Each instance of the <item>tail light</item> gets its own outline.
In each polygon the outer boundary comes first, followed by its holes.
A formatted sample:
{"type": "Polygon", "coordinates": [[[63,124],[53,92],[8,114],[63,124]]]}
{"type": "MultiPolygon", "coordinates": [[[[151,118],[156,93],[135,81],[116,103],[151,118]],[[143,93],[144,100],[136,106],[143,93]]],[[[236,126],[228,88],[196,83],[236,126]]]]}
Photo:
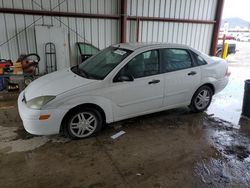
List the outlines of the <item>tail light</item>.
{"type": "Polygon", "coordinates": [[[228,69],[228,67],[225,73],[225,77],[229,77],[231,74],[231,73],[228,69]]]}

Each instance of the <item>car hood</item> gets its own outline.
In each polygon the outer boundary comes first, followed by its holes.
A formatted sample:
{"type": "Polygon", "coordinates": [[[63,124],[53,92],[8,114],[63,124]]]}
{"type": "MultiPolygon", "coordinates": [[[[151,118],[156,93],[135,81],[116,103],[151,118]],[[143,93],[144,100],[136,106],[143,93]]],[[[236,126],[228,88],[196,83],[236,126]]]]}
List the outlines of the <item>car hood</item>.
{"type": "Polygon", "coordinates": [[[25,96],[27,101],[36,97],[49,95],[56,96],[63,93],[78,87],[85,86],[92,83],[97,81],[98,80],[87,79],[77,75],[74,73],[69,69],[65,69],[63,70],[48,74],[37,79],[30,84],[25,90],[25,96]]]}

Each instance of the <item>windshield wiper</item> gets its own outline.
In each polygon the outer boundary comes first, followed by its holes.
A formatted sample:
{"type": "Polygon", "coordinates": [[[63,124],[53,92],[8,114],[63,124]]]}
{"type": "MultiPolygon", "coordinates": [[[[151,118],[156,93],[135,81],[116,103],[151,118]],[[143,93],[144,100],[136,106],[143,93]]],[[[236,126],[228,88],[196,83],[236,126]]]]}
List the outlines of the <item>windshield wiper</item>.
{"type": "Polygon", "coordinates": [[[89,76],[87,72],[82,69],[79,68],[79,64],[76,65],[77,71],[77,73],[82,76],[88,78],[89,78],[89,76]]]}
{"type": "Polygon", "coordinates": [[[87,78],[89,78],[89,76],[87,72],[83,70],[78,68],[79,74],[87,78]]]}
{"type": "Polygon", "coordinates": [[[79,64],[78,63],[75,67],[74,65],[74,71],[76,74],[86,78],[89,78],[89,75],[83,70],[79,68],[79,64]]]}
{"type": "Polygon", "coordinates": [[[79,65],[74,66],[76,67],[76,73],[81,76],[86,78],[93,79],[101,80],[102,79],[96,76],[92,75],[91,75],[84,70],[79,68],[79,65]]]}

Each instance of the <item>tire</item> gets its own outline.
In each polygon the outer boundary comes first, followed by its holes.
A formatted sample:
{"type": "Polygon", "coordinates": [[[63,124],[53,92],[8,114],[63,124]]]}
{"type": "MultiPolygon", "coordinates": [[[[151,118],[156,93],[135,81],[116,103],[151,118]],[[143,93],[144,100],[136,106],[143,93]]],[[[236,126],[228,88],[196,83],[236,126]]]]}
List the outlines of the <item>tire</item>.
{"type": "Polygon", "coordinates": [[[101,130],[103,123],[103,119],[100,113],[100,112],[93,108],[79,108],[81,109],[76,109],[72,111],[67,115],[66,120],[64,124],[64,134],[68,137],[74,139],[79,139],[86,138],[92,136],[96,133],[101,130]]]}
{"type": "Polygon", "coordinates": [[[26,76],[28,77],[24,77],[24,83],[26,87],[34,80],[34,78],[30,76],[26,76]]]}
{"type": "Polygon", "coordinates": [[[217,57],[221,57],[222,53],[222,51],[218,51],[216,54],[217,57]]]}
{"type": "Polygon", "coordinates": [[[201,86],[194,94],[192,98],[190,106],[189,106],[192,112],[202,112],[206,110],[209,106],[212,100],[213,92],[211,88],[211,87],[204,85],[206,86],[201,86]]]}

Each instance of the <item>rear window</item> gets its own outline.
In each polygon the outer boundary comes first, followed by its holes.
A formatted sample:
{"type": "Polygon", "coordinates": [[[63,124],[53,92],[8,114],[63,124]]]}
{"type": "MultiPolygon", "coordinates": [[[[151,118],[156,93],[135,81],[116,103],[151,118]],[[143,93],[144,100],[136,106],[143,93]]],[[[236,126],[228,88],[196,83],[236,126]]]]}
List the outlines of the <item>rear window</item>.
{"type": "Polygon", "coordinates": [[[168,72],[181,70],[185,69],[193,67],[192,66],[192,61],[190,56],[186,49],[174,49],[168,48],[166,49],[162,49],[163,60],[164,66],[164,72],[168,72]]]}
{"type": "Polygon", "coordinates": [[[207,63],[201,56],[193,52],[192,52],[195,59],[196,63],[198,66],[202,65],[206,65],[207,63]]]}

